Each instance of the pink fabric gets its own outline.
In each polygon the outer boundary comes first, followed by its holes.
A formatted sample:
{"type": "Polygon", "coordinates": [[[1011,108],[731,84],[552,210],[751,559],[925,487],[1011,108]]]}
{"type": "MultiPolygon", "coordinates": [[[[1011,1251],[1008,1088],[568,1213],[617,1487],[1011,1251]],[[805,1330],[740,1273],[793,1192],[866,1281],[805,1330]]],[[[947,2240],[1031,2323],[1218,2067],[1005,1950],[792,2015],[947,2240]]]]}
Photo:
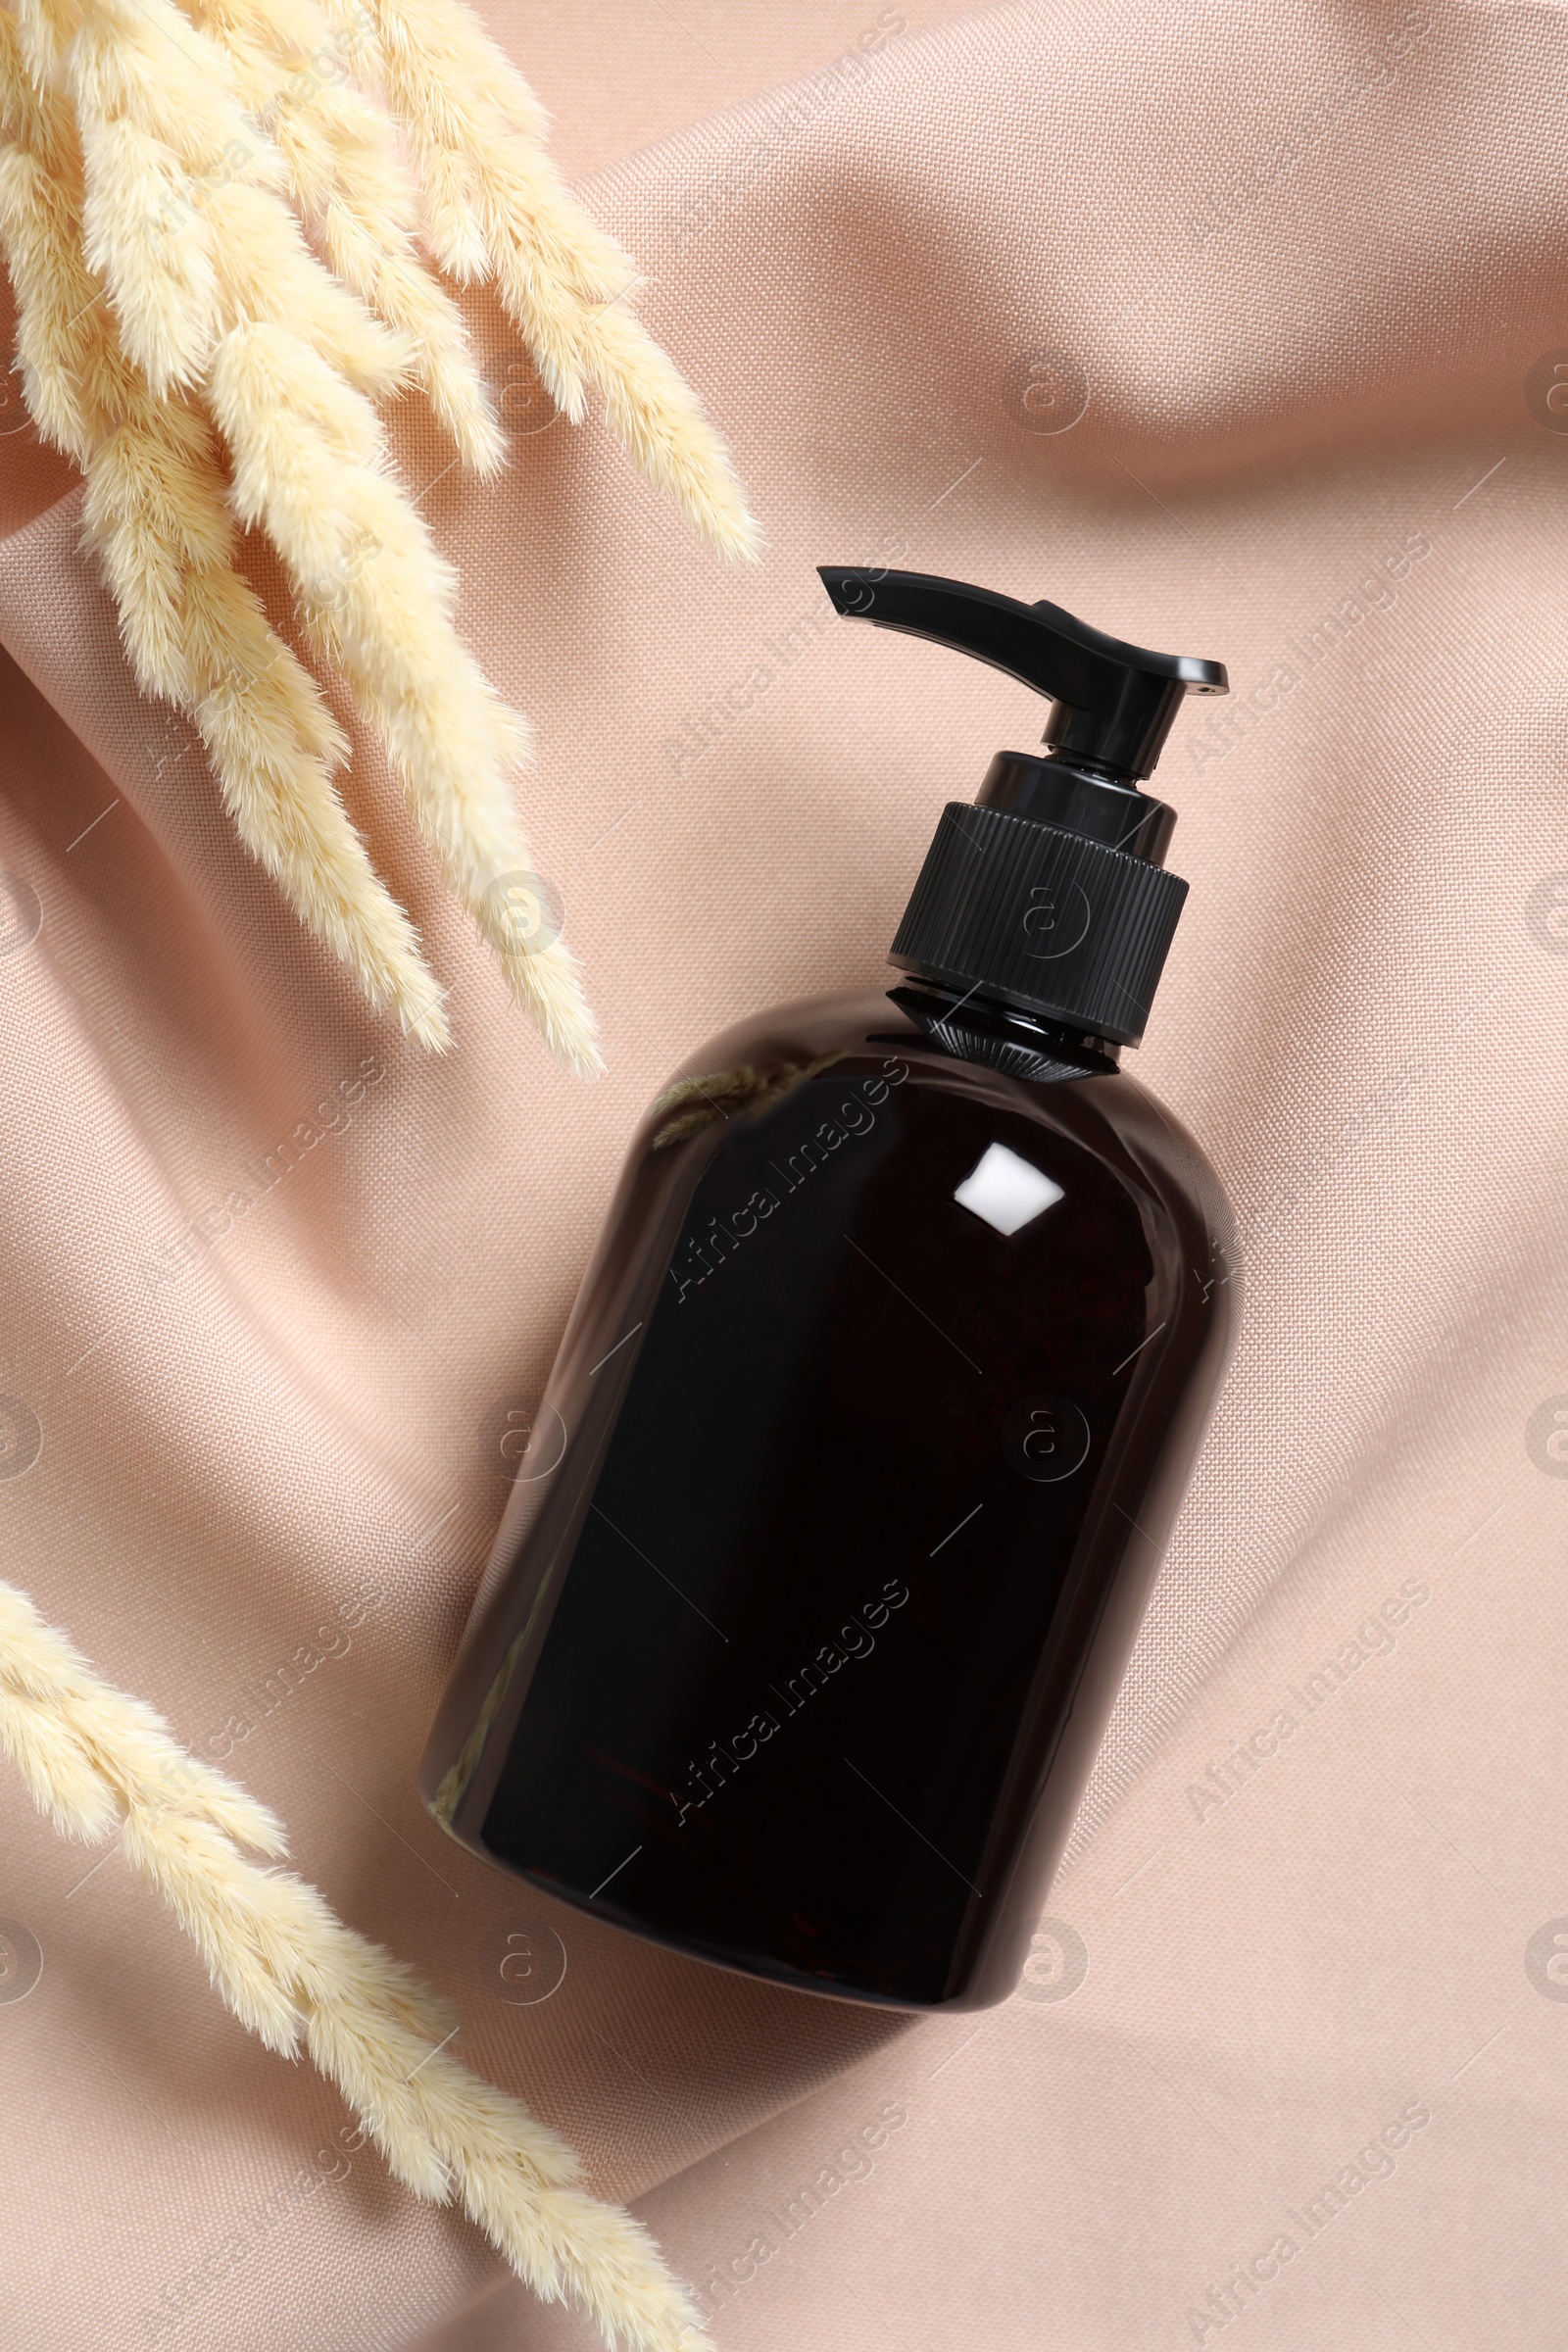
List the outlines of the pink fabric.
{"type": "MultiPolygon", "coordinates": [[[[653,279],[642,305],[727,431],[770,536],[755,573],[708,556],[596,427],[523,435],[500,491],[473,491],[411,407],[401,457],[465,577],[465,628],[540,735],[523,808],[604,1018],[612,1074],[590,1090],[557,1072],[503,996],[368,754],[349,791],[452,988],[458,1054],[432,1064],[375,1023],[235,846],[187,733],[130,691],[105,598],[77,551],[78,496],[19,429],[0,441],[4,693],[0,1012],[9,1039],[0,1379],[25,1473],[0,1480],[3,1565],[106,1671],[283,1812],[306,1874],[465,2005],[464,2051],[578,2141],[604,2189],[632,2196],[709,2299],[722,2345],[1073,2346],[1555,2346],[1563,2329],[1568,1861],[1561,1826],[1563,1273],[1563,422],[1547,404],[1562,322],[1564,15],[1557,6],[1007,6],[889,28],[867,2],[772,11],[538,11],[561,152],[653,279]],[[1131,640],[1225,659],[1236,695],[1184,716],[1160,771],[1192,895],[1137,1070],[1205,1141],[1242,1213],[1250,1287],[1241,1349],[1043,1935],[1032,1985],[985,2019],[903,2024],[708,1972],[547,1905],[446,1844],[413,1799],[412,1769],[504,1494],[480,1448],[493,1411],[538,1389],[638,1108],[698,1040],[767,1001],[872,981],[941,805],[1041,725],[1023,690],[930,649],[831,624],[811,565],[894,561],[1057,602],[1131,640]],[[543,2002],[500,1998],[495,1955],[512,1928],[567,1969],[543,2002]],[[318,1139],[270,1185],[266,1160],[302,1128],[318,1139]]],[[[335,2094],[261,2051],[221,2010],[178,1932],[122,1867],[64,1846],[6,1779],[1,1912],[43,1955],[34,1989],[1,2005],[9,2342],[81,2352],[156,2340],[196,2352],[583,2343],[578,2324],[534,2307],[461,2221],[417,2207],[341,2143],[335,2094]]],[[[535,11],[497,19],[527,71],[535,11]]]]}

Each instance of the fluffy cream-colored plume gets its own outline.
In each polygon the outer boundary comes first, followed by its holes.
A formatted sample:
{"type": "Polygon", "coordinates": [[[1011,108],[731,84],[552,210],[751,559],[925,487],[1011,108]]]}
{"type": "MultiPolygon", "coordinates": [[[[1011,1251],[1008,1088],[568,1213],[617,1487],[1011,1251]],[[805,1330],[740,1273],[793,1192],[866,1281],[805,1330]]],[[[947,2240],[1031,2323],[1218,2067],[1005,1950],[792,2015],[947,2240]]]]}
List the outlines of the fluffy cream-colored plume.
{"type": "Polygon", "coordinates": [[[395,1008],[407,1030],[435,1047],[448,1038],[439,986],[423,961],[413,925],[379,881],[330,781],[346,748],[313,678],[269,626],[257,595],[233,566],[234,527],[210,424],[187,400],[158,400],[122,350],[108,307],[82,257],[83,182],[67,108],[54,90],[36,91],[23,73],[13,19],[0,13],[0,97],[13,138],[0,155],[0,225],[20,305],[20,353],[28,399],[41,430],[83,467],[89,479],[85,520],[120,607],[126,645],[141,685],[186,710],[204,740],[224,803],[246,845],[278,879],[304,919],[354,970],[370,1003],[395,1008]]]}
{"type": "Polygon", "coordinates": [[[118,1826],[126,1862],[161,1894],[204,1956],[215,1984],[236,2016],[271,2048],[292,2055],[303,2040],[318,2070],[338,2086],[395,2176],[420,2197],[458,2202],[523,2279],[546,2300],[574,2300],[610,2343],[648,2352],[707,2352],[696,2310],[638,2223],[583,2191],[574,2153],[509,2096],[470,2072],[447,2048],[457,2020],[405,1966],[341,1923],[317,1889],[290,1874],[254,1863],[241,1848],[276,1857],[286,1850],[279,1822],[236,1785],[179,1748],[156,1713],[102,1682],[16,1589],[0,1583],[0,1740],[39,1805],[68,1837],[100,1841],[118,1826]]]}
{"type": "Polygon", "coordinates": [[[648,478],[670,493],[700,528],[727,553],[753,553],[756,533],[726,457],[686,384],[621,300],[636,284],[635,265],[575,206],[539,144],[544,119],[531,91],[458,0],[327,0],[345,41],[365,40],[389,102],[406,127],[420,165],[432,246],[443,267],[461,282],[491,281],[528,343],[545,385],[568,418],[580,418],[590,384],[603,390],[608,420],[648,478]]]}
{"type": "Polygon", "coordinates": [[[399,162],[395,125],[347,76],[370,30],[351,18],[340,37],[310,0],[194,0],[187,12],[227,50],[247,112],[270,126],[295,204],[318,228],[327,263],[346,286],[408,341],[411,372],[466,464],[481,474],[491,474],[504,463],[505,443],[488,395],[475,370],[461,314],[419,255],[415,192],[399,162]]]}
{"type": "Polygon", "coordinates": [[[458,282],[491,281],[560,408],[574,420],[597,385],[611,425],[642,469],[725,552],[755,553],[756,533],[722,447],[685,382],[626,307],[634,266],[574,203],[542,149],[543,116],[525,83],[456,0],[17,0],[0,11],[0,233],[18,299],[24,388],[38,428],[86,470],[88,535],[99,549],[139,682],[191,715],[237,828],[308,923],[354,971],[365,994],[428,1046],[449,1040],[442,999],[412,924],[376,876],[331,781],[346,750],[311,671],[273,633],[235,561],[234,520],[265,530],[286,565],[309,653],[342,677],[380,740],[445,875],[555,1053],[585,1072],[600,1066],[591,1015],[513,808],[509,779],[525,757],[526,735],[454,630],[455,579],[392,470],[374,403],[409,381],[420,388],[470,468],[493,472],[506,443],[458,309],[425,261],[419,236],[458,282]]]}

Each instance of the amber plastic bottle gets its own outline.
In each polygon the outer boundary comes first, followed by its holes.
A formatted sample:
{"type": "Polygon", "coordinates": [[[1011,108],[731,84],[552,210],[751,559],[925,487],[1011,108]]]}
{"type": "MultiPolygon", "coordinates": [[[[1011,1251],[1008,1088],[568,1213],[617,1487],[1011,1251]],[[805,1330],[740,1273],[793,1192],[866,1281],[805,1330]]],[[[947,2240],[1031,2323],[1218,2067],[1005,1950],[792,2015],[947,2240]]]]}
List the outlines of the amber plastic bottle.
{"type": "Polygon", "coordinates": [[[949,808],[894,951],[903,986],[766,1013],[707,1046],[647,1115],[575,1307],[422,1769],[425,1800],[461,1841],[559,1897],[706,1959],[818,1991],[913,2008],[980,2008],[1011,1992],[1093,1760],[1224,1364],[1234,1297],[1223,1196],[1196,1145],[1117,1062],[1142,1021],[1186,889],[1159,865],[1172,814],[1139,791],[1185,691],[1224,691],[1219,666],[1140,653],[1056,612],[919,575],[823,572],[839,609],[963,647],[1035,682],[1055,701],[1047,758],[999,755],[977,805],[949,808]]]}

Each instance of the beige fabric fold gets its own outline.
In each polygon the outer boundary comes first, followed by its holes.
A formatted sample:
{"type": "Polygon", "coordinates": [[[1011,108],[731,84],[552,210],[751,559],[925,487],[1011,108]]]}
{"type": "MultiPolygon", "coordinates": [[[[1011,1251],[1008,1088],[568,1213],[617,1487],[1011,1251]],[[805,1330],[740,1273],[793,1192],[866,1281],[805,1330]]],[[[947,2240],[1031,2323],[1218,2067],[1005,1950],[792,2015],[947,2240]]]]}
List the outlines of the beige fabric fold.
{"type": "MultiPolygon", "coordinates": [[[[464,2051],[579,2142],[602,2188],[634,2196],[708,2297],[721,2344],[969,2345],[1552,2346],[1561,2335],[1567,1916],[1557,1718],[1565,1673],[1562,1117],[1568,899],[1563,733],[1562,127],[1568,34],[1559,7],[1102,5],[890,24],[868,6],[799,11],[817,45],[780,56],[765,12],[680,11],[728,108],[601,172],[588,196],[649,270],[643,306],[728,433],[770,537],[755,573],[705,554],[598,429],[521,431],[500,490],[468,489],[412,404],[399,456],[464,575],[464,628],[540,736],[520,805],[605,1022],[611,1076],[590,1090],[555,1071],[486,967],[368,753],[348,791],[452,991],[458,1054],[431,1064],[371,1019],[235,845],[186,732],[131,692],[65,478],[3,438],[0,1013],[10,1045],[0,1161],[2,1573],[288,1820],[303,1870],[465,2005],[464,2051]],[[542,1902],[445,1844],[414,1801],[411,1773],[506,1490],[492,1457],[497,1416],[538,1390],[640,1105],[702,1037],[766,1002],[873,981],[940,808],[1042,724],[1024,690],[953,656],[831,622],[815,563],[900,563],[1059,603],[1125,638],[1227,661],[1235,696],[1183,716],[1160,772],[1192,895],[1137,1070],[1204,1140],[1239,1209],[1249,1281],[1239,1352],[1024,1990],[987,2019],[905,2025],[688,1965],[542,1902]],[[537,1963],[540,2000],[503,1998],[506,1937],[537,1963]]],[[[52,2348],[551,2345],[582,2338],[509,2286],[461,2222],[416,2208],[341,2141],[334,2094],[247,2042],[173,1928],[121,1867],[63,1846],[5,1781],[7,2341],[52,2348]]],[[[680,122],[682,71],[627,4],[595,24],[633,27],[625,143],[680,122]]],[[[571,162],[569,88],[540,75],[571,162]]],[[[531,12],[497,20],[527,71],[531,12]]]]}

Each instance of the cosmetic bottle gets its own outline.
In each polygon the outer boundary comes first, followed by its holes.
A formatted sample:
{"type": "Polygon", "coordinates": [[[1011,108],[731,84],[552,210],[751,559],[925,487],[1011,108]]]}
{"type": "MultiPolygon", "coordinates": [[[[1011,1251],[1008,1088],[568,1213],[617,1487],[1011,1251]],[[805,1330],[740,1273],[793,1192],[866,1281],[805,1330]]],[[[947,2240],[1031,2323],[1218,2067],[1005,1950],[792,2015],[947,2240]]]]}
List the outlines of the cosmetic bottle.
{"type": "Polygon", "coordinates": [[[1140,1039],[1188,886],[1162,865],[1175,816],[1142,789],[1186,695],[1227,691],[1219,663],[1139,651],[1054,608],[917,573],[821,571],[837,611],[963,651],[1033,686],[1053,704],[1041,753],[998,753],[974,802],[947,806],[890,955],[898,985],[766,1011],[705,1046],[646,1114],[517,1464],[518,1475],[420,1774],[424,1801],[464,1845],[564,1902],[702,1959],[815,1992],[909,2009],[983,2008],[1014,1990],[1112,1704],[1226,1358],[1235,1294],[1222,1191],[1195,1142],[1118,1063],[1140,1039]]]}

